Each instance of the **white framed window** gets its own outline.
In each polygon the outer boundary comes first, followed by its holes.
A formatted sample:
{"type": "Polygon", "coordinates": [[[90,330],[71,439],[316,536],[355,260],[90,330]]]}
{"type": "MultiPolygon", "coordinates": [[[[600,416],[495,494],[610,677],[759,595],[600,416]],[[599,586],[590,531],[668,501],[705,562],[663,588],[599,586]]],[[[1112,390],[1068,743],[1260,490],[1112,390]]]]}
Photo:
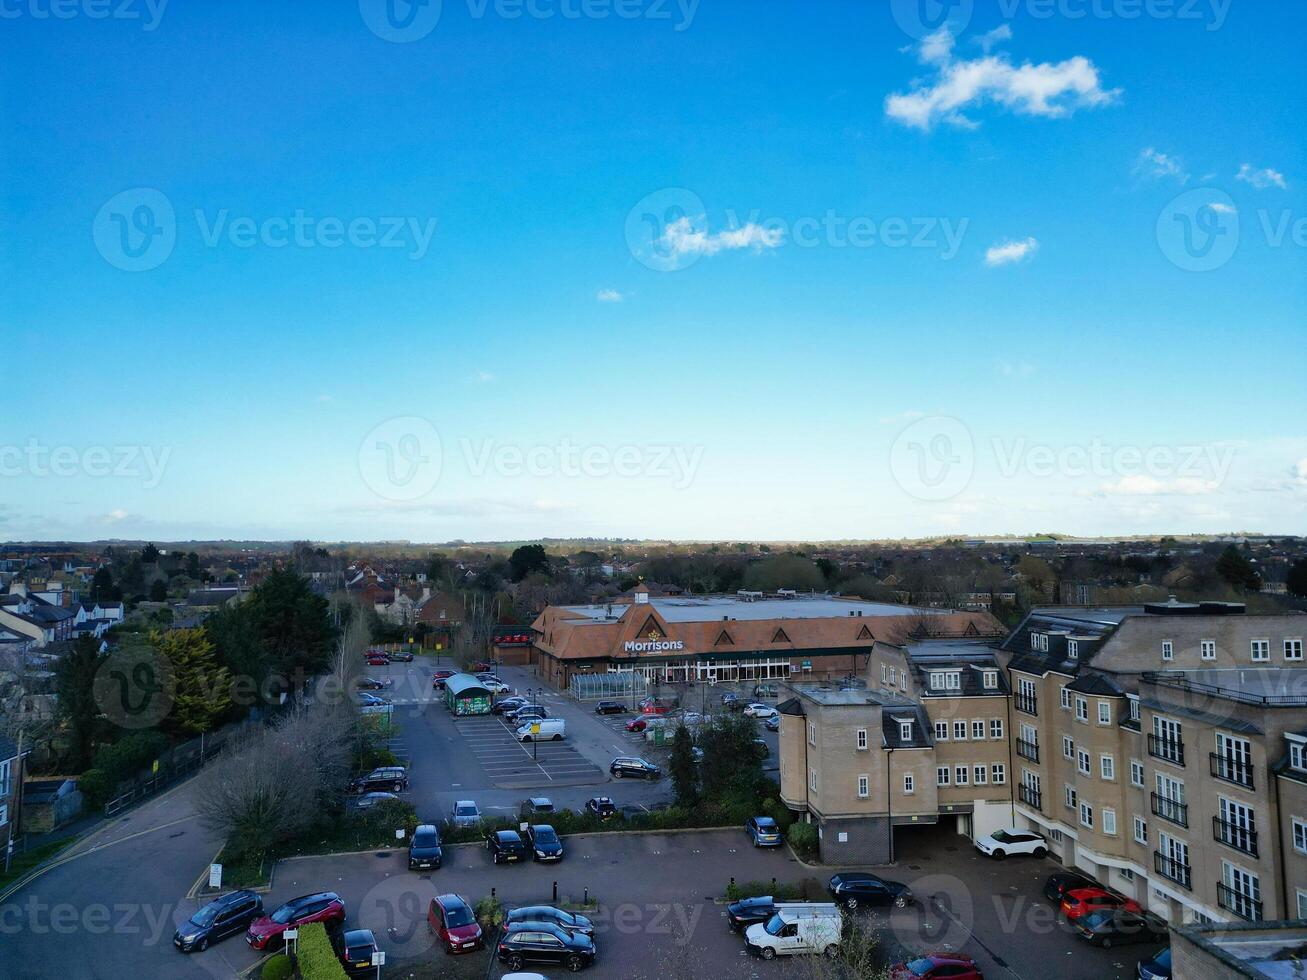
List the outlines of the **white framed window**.
{"type": "Polygon", "coordinates": [[[914,774],[909,772],[903,775],[903,793],[906,795],[910,795],[914,793],[915,789],[915,781],[914,774]]]}
{"type": "Polygon", "coordinates": [[[995,785],[1003,785],[1006,781],[1005,764],[999,763],[995,763],[991,765],[991,783],[995,785]]]}
{"type": "Polygon", "coordinates": [[[968,766],[964,765],[955,766],[954,778],[955,784],[960,786],[968,784],[969,780],[968,766]]]}
{"type": "Polygon", "coordinates": [[[1251,660],[1254,662],[1264,662],[1270,660],[1270,641],[1266,638],[1251,639],[1251,660]]]}
{"type": "Polygon", "coordinates": [[[948,740],[948,723],[945,721],[936,721],[934,724],[934,736],[937,741],[944,741],[948,740]]]}
{"type": "Polygon", "coordinates": [[[1039,649],[1039,640],[1040,634],[1033,631],[1029,635],[1031,649],[1039,649]]]}
{"type": "Polygon", "coordinates": [[[1074,740],[1069,736],[1064,735],[1062,738],[1062,750],[1064,758],[1069,759],[1073,759],[1075,755],[1074,740]]]}
{"type": "Polygon", "coordinates": [[[815,770],[809,770],[809,787],[811,791],[816,792],[817,790],[817,775],[815,770]]]}
{"type": "Polygon", "coordinates": [[[880,665],[881,682],[884,687],[887,683],[887,679],[888,667],[883,661],[880,665]]]}
{"type": "Polygon", "coordinates": [[[1094,826],[1094,813],[1093,808],[1089,803],[1081,802],[1079,807],[1080,815],[1080,823],[1087,828],[1092,829],[1094,826]]]}
{"type": "Polygon", "coordinates": [[[946,766],[937,767],[937,786],[946,786],[950,785],[950,769],[946,766]]]}
{"type": "Polygon", "coordinates": [[[817,729],[815,723],[809,721],[808,728],[808,741],[811,746],[816,746],[817,742],[817,729]]]}
{"type": "Polygon", "coordinates": [[[1292,817],[1292,829],[1293,845],[1296,852],[1307,854],[1307,823],[1297,817],[1292,817]]]}
{"type": "Polygon", "coordinates": [[[985,722],[982,720],[972,720],[972,731],[971,736],[973,740],[984,740],[985,736],[985,722]]]}
{"type": "Polygon", "coordinates": [[[1140,722],[1140,703],[1137,695],[1127,695],[1129,714],[1130,721],[1140,722]]]}
{"type": "Polygon", "coordinates": [[[1121,868],[1117,870],[1122,879],[1128,882],[1133,882],[1135,878],[1133,870],[1126,868],[1121,868]]]}
{"type": "MultiPolygon", "coordinates": [[[[856,747],[858,751],[865,751],[868,747],[867,729],[863,728],[859,728],[856,732],[856,747]]],[[[907,736],[902,736],[906,741],[911,738],[910,729],[907,736]]]]}
{"type": "Polygon", "coordinates": [[[1204,639],[1200,641],[1200,659],[1209,661],[1216,659],[1216,641],[1211,639],[1204,639]]]}
{"type": "Polygon", "coordinates": [[[857,794],[859,799],[866,799],[869,795],[869,775],[859,775],[857,778],[857,794]]]}
{"type": "Polygon", "coordinates": [[[1100,725],[1111,725],[1111,702],[1100,698],[1097,702],[1097,720],[1100,725]]]}
{"type": "Polygon", "coordinates": [[[1115,770],[1114,757],[1109,754],[1102,754],[1100,757],[1100,774],[1102,779],[1108,781],[1115,781],[1115,770]]]}
{"type": "Polygon", "coordinates": [[[0,798],[8,798],[12,793],[12,779],[11,760],[0,761],[0,798]]]}
{"type": "Polygon", "coordinates": [[[1144,845],[1148,845],[1148,839],[1147,824],[1144,818],[1136,816],[1133,820],[1133,837],[1136,842],[1144,845]]]}
{"type": "Polygon", "coordinates": [[[953,738],[955,741],[967,739],[967,723],[964,721],[955,721],[953,724],[953,738]]]}
{"type": "Polygon", "coordinates": [[[1303,660],[1303,640],[1300,638],[1286,638],[1283,643],[1284,649],[1284,659],[1287,661],[1299,661],[1303,660]]]}
{"type": "Polygon", "coordinates": [[[1091,775],[1091,757],[1089,752],[1081,748],[1077,753],[1077,767],[1079,772],[1084,775],[1091,775]]]}
{"type": "Polygon", "coordinates": [[[899,673],[900,675],[900,687],[906,691],[908,687],[908,674],[906,669],[901,669],[899,673]]]}
{"type": "Polygon", "coordinates": [[[973,783],[976,785],[985,785],[987,782],[987,770],[984,764],[973,765],[973,783]]]}
{"type": "Polygon", "coordinates": [[[1104,809],[1101,814],[1102,818],[1102,832],[1107,835],[1113,836],[1117,835],[1116,816],[1115,811],[1111,809],[1104,809]]]}
{"type": "Polygon", "coordinates": [[[1067,640],[1067,655],[1068,659],[1078,659],[1078,641],[1074,640],[1067,640]]]}
{"type": "Polygon", "coordinates": [[[1002,739],[1004,736],[1004,726],[1003,719],[1000,718],[990,719],[990,739],[1002,739]]]}
{"type": "Polygon", "coordinates": [[[1063,686],[1060,690],[1060,704],[1063,709],[1071,709],[1071,693],[1067,687],[1063,686]]]}
{"type": "Polygon", "coordinates": [[[1137,760],[1130,760],[1130,781],[1133,786],[1142,788],[1144,785],[1144,769],[1142,763],[1137,760]]]}
{"type": "Polygon", "coordinates": [[[0,827],[6,826],[9,821],[8,808],[8,804],[0,804],[0,827]]]}
{"type": "Polygon", "coordinates": [[[1064,803],[1067,808],[1075,810],[1077,806],[1077,792],[1074,786],[1067,784],[1064,787],[1064,803]]]}
{"type": "Polygon", "coordinates": [[[1307,770],[1307,758],[1305,758],[1305,748],[1303,743],[1296,741],[1290,741],[1289,746],[1289,754],[1291,767],[1298,770],[1307,770]]]}
{"type": "Polygon", "coordinates": [[[1087,723],[1088,719],[1088,703],[1085,697],[1077,695],[1075,698],[1075,716],[1077,721],[1087,723]]]}
{"type": "MultiPolygon", "coordinates": [[[[906,742],[911,742],[913,738],[913,723],[909,720],[907,721],[901,721],[899,724],[900,740],[906,742]]],[[[865,748],[865,745],[861,747],[865,748]]]]}
{"type": "Polygon", "coordinates": [[[985,689],[996,689],[998,685],[998,672],[995,670],[984,670],[982,674],[982,684],[985,689]]]}
{"type": "Polygon", "coordinates": [[[1174,657],[1174,648],[1172,640],[1168,639],[1162,641],[1161,646],[1161,657],[1163,661],[1171,661],[1174,657]]]}
{"type": "Polygon", "coordinates": [[[1307,918],[1307,891],[1300,889],[1296,889],[1296,896],[1297,918],[1302,919],[1307,918]]]}

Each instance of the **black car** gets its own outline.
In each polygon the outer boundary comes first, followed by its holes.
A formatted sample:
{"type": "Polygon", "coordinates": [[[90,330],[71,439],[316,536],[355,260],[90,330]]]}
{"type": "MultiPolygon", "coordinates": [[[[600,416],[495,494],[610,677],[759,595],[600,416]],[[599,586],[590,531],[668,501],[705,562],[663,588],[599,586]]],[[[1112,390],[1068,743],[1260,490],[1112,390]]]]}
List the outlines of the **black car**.
{"type": "Polygon", "coordinates": [[[913,900],[908,886],[900,882],[883,879],[870,873],[841,873],[834,876],[829,881],[828,890],[836,902],[851,910],[864,906],[893,906],[901,909],[913,900]]]}
{"type": "Polygon", "coordinates": [[[526,831],[526,840],[534,860],[542,862],[555,862],[561,860],[563,856],[563,844],[552,826],[547,824],[535,824],[529,826],[526,831]]]}
{"type": "Polygon", "coordinates": [[[764,726],[768,731],[777,732],[781,729],[781,716],[778,714],[765,719],[764,726]]]}
{"type": "Polygon", "coordinates": [[[730,693],[721,695],[721,705],[729,710],[738,710],[744,708],[744,703],[737,694],[730,693]]]}
{"type": "Polygon", "coordinates": [[[621,714],[627,711],[626,706],[620,702],[616,701],[601,701],[596,704],[595,709],[596,714],[604,715],[609,714],[621,714]]]}
{"type": "Polygon", "coordinates": [[[493,714],[506,714],[528,704],[528,700],[523,697],[514,695],[493,701],[491,708],[493,714]]]}
{"type": "Polygon", "coordinates": [[[661,769],[656,765],[638,757],[617,757],[610,765],[610,774],[615,778],[635,777],[658,780],[662,774],[661,769]]]}
{"type": "Polygon", "coordinates": [[[617,815],[618,809],[611,799],[607,797],[596,797],[588,800],[584,807],[586,813],[596,816],[601,820],[607,820],[617,815]]]}
{"type": "Polygon", "coordinates": [[[380,767],[369,773],[358,777],[352,783],[350,788],[352,793],[364,793],[376,791],[388,791],[397,793],[408,787],[409,777],[407,771],[401,767],[380,767]]]}
{"type": "Polygon", "coordinates": [[[1043,887],[1043,896],[1059,908],[1065,892],[1086,888],[1102,888],[1103,886],[1087,875],[1074,871],[1063,871],[1052,874],[1047,878],[1043,887]]]}
{"type": "Polygon", "coordinates": [[[594,962],[595,956],[594,942],[588,935],[570,932],[551,922],[522,921],[506,926],[497,947],[497,956],[512,972],[520,971],[526,963],[558,964],[566,966],[571,972],[577,972],[594,962]]]}
{"type": "Polygon", "coordinates": [[[373,954],[379,951],[373,932],[367,929],[348,930],[343,934],[340,955],[340,959],[346,973],[352,976],[373,975],[376,969],[372,964],[373,954]]]}
{"type": "Polygon", "coordinates": [[[413,662],[414,656],[410,651],[397,651],[389,654],[389,657],[392,662],[413,662]]]}
{"type": "Polygon", "coordinates": [[[1136,970],[1138,980],[1172,980],[1171,950],[1169,946],[1160,950],[1149,960],[1138,962],[1136,970]]]}
{"type": "Polygon", "coordinates": [[[543,797],[537,797],[525,800],[520,804],[519,815],[524,821],[530,817],[542,814],[551,814],[557,811],[550,798],[543,797]]]}
{"type": "Polygon", "coordinates": [[[221,897],[200,908],[193,916],[176,931],[173,939],[175,947],[184,952],[202,952],[212,943],[246,929],[253,920],[263,914],[263,900],[254,892],[242,890],[221,897]]]}
{"type": "Polygon", "coordinates": [[[776,903],[772,896],[762,896],[743,899],[729,904],[727,908],[728,926],[735,931],[746,931],[748,926],[766,922],[776,912],[776,903]]]}
{"type": "Polygon", "coordinates": [[[387,686],[383,681],[370,677],[364,677],[359,680],[357,685],[360,690],[381,690],[387,686]]]}
{"type": "Polygon", "coordinates": [[[529,906],[509,911],[505,918],[505,927],[520,922],[546,922],[560,927],[572,933],[581,933],[593,937],[594,926],[591,920],[586,917],[549,906],[529,906]]]}
{"type": "Polygon", "coordinates": [[[1169,934],[1166,925],[1143,914],[1117,909],[1092,912],[1081,917],[1075,922],[1076,935],[1093,944],[1106,948],[1114,946],[1145,942],[1152,944],[1166,940],[1169,934]]]}
{"type": "Polygon", "coordinates": [[[525,721],[529,719],[542,719],[550,717],[546,707],[536,704],[526,704],[504,712],[505,716],[514,721],[525,721]]]}
{"type": "Polygon", "coordinates": [[[486,841],[486,847],[490,852],[494,864],[523,861],[528,855],[527,848],[525,843],[516,831],[508,830],[501,830],[488,833],[486,841]]]}
{"type": "Polygon", "coordinates": [[[435,825],[425,824],[416,828],[410,841],[408,857],[408,866],[410,870],[420,870],[430,868],[437,869],[441,867],[443,856],[438,829],[435,825]]]}

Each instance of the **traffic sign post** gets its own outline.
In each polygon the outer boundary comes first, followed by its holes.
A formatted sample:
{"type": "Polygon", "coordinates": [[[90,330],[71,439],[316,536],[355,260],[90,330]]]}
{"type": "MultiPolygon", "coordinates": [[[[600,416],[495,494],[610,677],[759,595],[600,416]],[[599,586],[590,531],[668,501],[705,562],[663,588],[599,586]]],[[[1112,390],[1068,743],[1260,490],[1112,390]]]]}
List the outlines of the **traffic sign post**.
{"type": "Polygon", "coordinates": [[[223,869],[223,865],[219,863],[212,863],[209,868],[209,875],[208,884],[211,889],[221,889],[222,885],[223,869]]]}
{"type": "Polygon", "coordinates": [[[286,930],[283,934],[285,944],[291,955],[295,955],[297,948],[298,929],[292,928],[286,930]]]}
{"type": "Polygon", "coordinates": [[[380,980],[381,968],[385,963],[387,954],[383,951],[377,950],[372,953],[372,965],[376,967],[377,971],[377,980],[380,980]]]}

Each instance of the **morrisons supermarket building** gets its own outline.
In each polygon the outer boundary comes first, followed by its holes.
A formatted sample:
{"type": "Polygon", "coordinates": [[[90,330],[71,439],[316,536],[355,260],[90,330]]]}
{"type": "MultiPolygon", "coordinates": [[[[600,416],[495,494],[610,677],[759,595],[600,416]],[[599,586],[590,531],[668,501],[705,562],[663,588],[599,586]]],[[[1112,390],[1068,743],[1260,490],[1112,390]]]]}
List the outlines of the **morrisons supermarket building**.
{"type": "Polygon", "coordinates": [[[543,678],[561,689],[569,686],[573,675],[636,670],[650,682],[737,681],[863,675],[875,641],[901,642],[914,636],[989,637],[1001,629],[988,613],[918,608],[817,595],[747,593],[732,596],[652,597],[638,590],[627,604],[548,607],[535,621],[531,658],[543,678]]]}

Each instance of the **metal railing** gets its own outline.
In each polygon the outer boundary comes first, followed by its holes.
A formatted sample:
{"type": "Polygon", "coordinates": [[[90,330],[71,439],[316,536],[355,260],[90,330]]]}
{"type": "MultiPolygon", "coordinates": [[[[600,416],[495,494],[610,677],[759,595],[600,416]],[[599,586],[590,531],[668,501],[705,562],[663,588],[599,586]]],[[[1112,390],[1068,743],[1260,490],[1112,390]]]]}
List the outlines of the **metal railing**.
{"type": "Polygon", "coordinates": [[[1224,820],[1219,815],[1213,817],[1213,831],[1216,841],[1254,857],[1258,856],[1257,833],[1247,827],[1224,820]]]}
{"type": "Polygon", "coordinates": [[[1213,752],[1209,754],[1211,775],[1218,779],[1249,789],[1254,789],[1253,766],[1249,762],[1226,755],[1213,752]]]}
{"type": "Polygon", "coordinates": [[[1187,804],[1152,792],[1150,796],[1152,813],[1180,826],[1188,828],[1187,813],[1188,809],[1187,804]]]}
{"type": "Polygon", "coordinates": [[[1019,756],[1035,763],[1040,761],[1039,747],[1037,742],[1028,741],[1019,738],[1016,742],[1016,751],[1019,756]]]}
{"type": "Polygon", "coordinates": [[[1037,709],[1038,699],[1037,695],[1018,694],[1014,698],[1014,706],[1017,710],[1036,717],[1038,713],[1037,709]]]}
{"type": "Polygon", "coordinates": [[[1042,811],[1042,792],[1033,788],[1023,783],[1018,785],[1018,797],[1021,802],[1042,811]]]}
{"type": "Polygon", "coordinates": [[[1261,921],[1263,917],[1263,903],[1242,892],[1236,890],[1219,881],[1217,887],[1218,905],[1246,920],[1254,922],[1261,921]]]}
{"type": "Polygon", "coordinates": [[[1145,671],[1140,676],[1143,681],[1159,686],[1201,694],[1214,698],[1261,706],[1307,705],[1307,695],[1302,694],[1282,695],[1258,695],[1191,680],[1173,673],[1145,671]]]}
{"type": "Polygon", "coordinates": [[[1154,733],[1149,733],[1147,742],[1149,755],[1181,766],[1185,765],[1183,740],[1162,738],[1154,733]]]}
{"type": "Polygon", "coordinates": [[[1192,891],[1192,867],[1188,864],[1179,862],[1162,852],[1154,850],[1154,867],[1156,873],[1192,891]]]}

